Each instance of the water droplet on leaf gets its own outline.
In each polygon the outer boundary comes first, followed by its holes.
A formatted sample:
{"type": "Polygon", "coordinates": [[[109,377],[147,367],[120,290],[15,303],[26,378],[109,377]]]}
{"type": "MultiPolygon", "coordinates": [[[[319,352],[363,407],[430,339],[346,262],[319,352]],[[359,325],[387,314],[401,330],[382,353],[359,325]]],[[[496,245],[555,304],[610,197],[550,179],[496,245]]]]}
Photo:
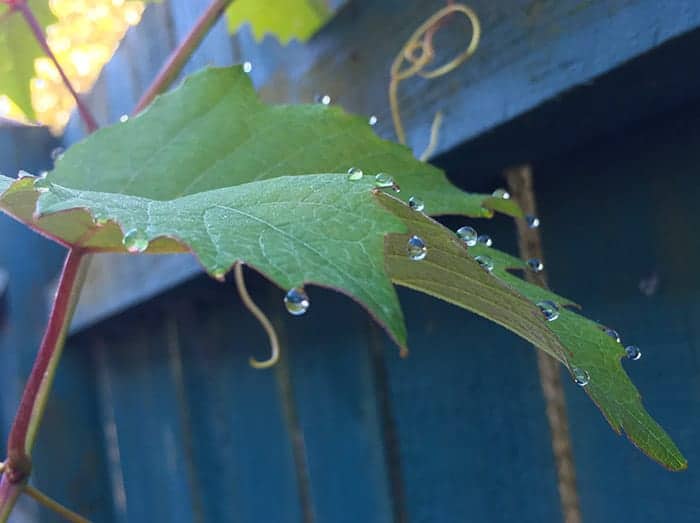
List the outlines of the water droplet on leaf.
{"type": "Polygon", "coordinates": [[[469,226],[463,226],[456,231],[457,236],[469,247],[474,247],[477,243],[478,234],[475,229],[469,226]]]}
{"type": "Polygon", "coordinates": [[[424,242],[420,237],[413,235],[408,241],[407,247],[408,255],[411,260],[418,261],[422,260],[426,257],[427,253],[427,247],[424,242]]]}
{"type": "Polygon", "coordinates": [[[225,268],[221,267],[215,267],[211,272],[212,275],[215,279],[223,281],[227,272],[225,268]]]}
{"type": "Polygon", "coordinates": [[[605,334],[606,334],[612,338],[617,342],[620,343],[621,341],[620,337],[618,332],[613,329],[605,327],[604,330],[605,334]]]}
{"type": "Polygon", "coordinates": [[[590,375],[586,370],[576,367],[575,366],[572,370],[573,377],[576,384],[582,387],[587,386],[590,380],[590,375]]]}
{"type": "Polygon", "coordinates": [[[378,173],[375,177],[375,186],[382,188],[394,187],[395,184],[393,178],[389,175],[385,173],[378,173]]]}
{"type": "Polygon", "coordinates": [[[66,150],[62,147],[57,147],[52,150],[50,154],[51,160],[55,162],[58,161],[62,158],[65,151],[66,150]]]}
{"type": "Polygon", "coordinates": [[[310,305],[310,300],[302,288],[291,288],[286,294],[284,298],[284,304],[289,313],[295,316],[299,316],[306,313],[310,305]]]}
{"type": "Polygon", "coordinates": [[[632,361],[636,361],[640,359],[642,355],[641,351],[640,350],[637,346],[631,345],[625,348],[626,357],[632,361]]]}
{"type": "Polygon", "coordinates": [[[419,212],[423,210],[425,206],[423,200],[417,197],[413,196],[411,196],[408,201],[408,205],[414,210],[419,212]]]}
{"type": "Polygon", "coordinates": [[[511,196],[509,192],[504,189],[500,188],[493,191],[492,196],[495,198],[505,199],[506,200],[511,198],[511,196]]]}
{"type": "Polygon", "coordinates": [[[124,235],[122,242],[129,253],[141,253],[147,250],[149,243],[146,233],[137,229],[132,229],[124,235]]]}
{"type": "Polygon", "coordinates": [[[33,178],[35,177],[30,173],[27,172],[23,170],[19,170],[17,174],[17,179],[22,180],[20,179],[33,178]]]}
{"type": "Polygon", "coordinates": [[[331,101],[331,97],[327,94],[320,94],[315,96],[315,99],[316,103],[319,103],[326,106],[330,105],[331,101]]]}
{"type": "Polygon", "coordinates": [[[494,265],[493,260],[488,256],[484,255],[480,255],[475,257],[475,261],[483,268],[489,272],[493,271],[494,265]]]}
{"type": "Polygon", "coordinates": [[[378,123],[378,119],[377,116],[373,115],[371,115],[368,120],[368,122],[370,126],[374,126],[378,123]]]}
{"type": "Polygon", "coordinates": [[[477,243],[490,247],[493,245],[493,241],[489,235],[483,234],[485,235],[479,235],[477,239],[477,243]]]}
{"type": "Polygon", "coordinates": [[[542,271],[544,267],[542,261],[538,258],[534,258],[527,260],[527,264],[530,269],[535,272],[540,272],[542,271]]]}
{"type": "Polygon", "coordinates": [[[534,229],[539,227],[540,223],[540,219],[533,215],[529,215],[529,214],[524,217],[529,228],[534,229]]]}
{"type": "Polygon", "coordinates": [[[253,64],[249,61],[245,61],[242,65],[243,70],[245,73],[249,73],[251,72],[253,68],[253,64]]]}
{"type": "Polygon", "coordinates": [[[47,176],[44,174],[33,181],[33,186],[36,191],[40,193],[45,193],[49,191],[53,186],[52,182],[48,180],[47,176]]]}
{"type": "Polygon", "coordinates": [[[124,114],[120,116],[119,121],[122,123],[124,123],[128,121],[129,117],[127,114],[124,114]]]}
{"type": "Polygon", "coordinates": [[[363,171],[360,169],[355,167],[351,167],[347,172],[349,180],[354,181],[361,180],[363,176],[363,171]]]}
{"type": "Polygon", "coordinates": [[[560,315],[559,308],[555,302],[549,300],[545,300],[537,303],[538,307],[545,317],[546,321],[553,321],[557,319],[560,315]]]}

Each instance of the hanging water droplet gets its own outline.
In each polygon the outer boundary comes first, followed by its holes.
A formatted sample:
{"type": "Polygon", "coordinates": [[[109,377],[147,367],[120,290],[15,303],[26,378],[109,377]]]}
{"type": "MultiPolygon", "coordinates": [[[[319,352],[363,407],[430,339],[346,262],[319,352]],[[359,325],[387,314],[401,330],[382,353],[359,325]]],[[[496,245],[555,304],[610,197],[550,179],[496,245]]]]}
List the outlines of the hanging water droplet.
{"type": "Polygon", "coordinates": [[[54,162],[58,161],[62,158],[65,151],[66,150],[62,147],[56,147],[51,151],[50,156],[52,161],[54,162]]]}
{"type": "Polygon", "coordinates": [[[394,192],[399,193],[401,192],[401,189],[399,185],[395,183],[393,183],[391,187],[391,188],[394,192]]]}
{"type": "Polygon", "coordinates": [[[469,226],[463,226],[456,231],[456,233],[461,240],[469,247],[474,247],[477,243],[478,234],[475,229],[469,226]]]}
{"type": "Polygon", "coordinates": [[[484,235],[479,235],[477,239],[477,243],[490,247],[493,245],[493,241],[489,235],[483,234],[484,235]]]}
{"type": "Polygon", "coordinates": [[[423,200],[417,197],[413,196],[411,196],[408,201],[408,205],[414,210],[420,212],[424,210],[424,204],[423,200]]]}
{"type": "Polygon", "coordinates": [[[347,172],[349,180],[354,181],[361,180],[363,176],[363,171],[360,169],[355,167],[351,167],[347,172]]]}
{"type": "Polygon", "coordinates": [[[36,191],[40,193],[45,193],[49,191],[53,186],[52,182],[48,180],[47,176],[44,174],[33,181],[33,186],[36,191]]]}
{"type": "Polygon", "coordinates": [[[124,235],[122,242],[129,253],[141,253],[147,250],[149,243],[146,233],[137,229],[132,229],[124,235]]]}
{"type": "Polygon", "coordinates": [[[34,178],[34,176],[32,174],[27,172],[23,170],[19,170],[17,174],[17,179],[19,180],[29,178],[34,178]]]}
{"type": "Polygon", "coordinates": [[[578,386],[584,387],[588,384],[590,380],[590,376],[588,372],[584,369],[577,367],[573,367],[572,372],[574,381],[578,386]]]}
{"type": "Polygon", "coordinates": [[[546,321],[553,321],[557,319],[560,314],[558,305],[552,301],[548,300],[537,302],[537,306],[545,317],[546,321]]]}
{"type": "Polygon", "coordinates": [[[613,329],[605,327],[604,330],[605,334],[606,334],[612,338],[617,342],[620,343],[621,341],[620,337],[618,332],[613,329]]]}
{"type": "Polygon", "coordinates": [[[492,196],[495,198],[505,199],[506,200],[511,198],[511,196],[509,192],[504,189],[500,188],[493,191],[492,196]]]}
{"type": "Polygon", "coordinates": [[[120,116],[119,121],[122,123],[124,123],[128,121],[129,120],[129,116],[126,114],[124,114],[120,116]]]}
{"type": "Polygon", "coordinates": [[[541,272],[544,268],[543,264],[541,260],[537,258],[534,258],[527,260],[527,264],[532,271],[537,272],[541,272]]]}
{"type": "Polygon", "coordinates": [[[626,357],[632,361],[636,361],[640,359],[642,355],[641,351],[637,346],[631,345],[625,348],[626,357]]]}
{"type": "Polygon", "coordinates": [[[244,61],[242,65],[243,70],[245,73],[249,73],[252,71],[253,67],[253,66],[252,62],[248,61],[244,61]]]}
{"type": "Polygon", "coordinates": [[[315,96],[315,99],[316,103],[319,103],[326,106],[330,105],[331,101],[331,97],[327,94],[320,94],[315,96]]]}
{"type": "Polygon", "coordinates": [[[377,116],[373,115],[371,115],[368,120],[368,122],[370,126],[374,126],[378,123],[378,119],[377,116]]]}
{"type": "Polygon", "coordinates": [[[392,177],[386,173],[378,173],[375,177],[375,186],[382,188],[394,187],[395,185],[394,181],[392,177]]]}
{"type": "Polygon", "coordinates": [[[284,298],[284,304],[289,313],[295,316],[299,316],[306,313],[310,305],[310,300],[302,288],[291,288],[286,294],[284,298]]]}
{"type": "Polygon", "coordinates": [[[533,215],[529,215],[529,214],[524,217],[529,228],[534,229],[539,227],[540,223],[540,219],[533,215]]]}
{"type": "Polygon", "coordinates": [[[489,272],[493,272],[494,265],[493,260],[488,256],[484,255],[480,255],[475,257],[475,261],[483,268],[489,272]]]}
{"type": "Polygon", "coordinates": [[[408,241],[407,245],[407,249],[408,255],[411,260],[418,261],[425,259],[427,252],[427,247],[424,242],[420,237],[413,235],[408,241]]]}

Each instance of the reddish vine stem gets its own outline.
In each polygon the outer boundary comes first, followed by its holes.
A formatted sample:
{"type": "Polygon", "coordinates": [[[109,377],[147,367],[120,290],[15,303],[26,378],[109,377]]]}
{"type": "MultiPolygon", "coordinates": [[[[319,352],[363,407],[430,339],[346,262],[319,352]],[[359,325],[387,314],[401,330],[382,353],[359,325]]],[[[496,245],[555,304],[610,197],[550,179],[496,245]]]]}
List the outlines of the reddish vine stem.
{"type": "Polygon", "coordinates": [[[175,80],[190,57],[200,44],[209,31],[233,0],[214,0],[198,20],[193,28],[179,45],[170,55],[158,73],[155,79],[140,99],[133,111],[134,114],[138,114],[159,94],[168,88],[175,80]]]}
{"type": "MultiPolygon", "coordinates": [[[[46,330],[36,359],[24,390],[8,441],[8,456],[3,468],[0,483],[0,522],[6,522],[19,496],[23,492],[31,470],[31,451],[72,317],[83,282],[90,256],[82,249],[73,246],[67,255],[46,330]]],[[[200,18],[191,32],[172,54],[153,83],[142,97],[133,113],[138,113],[158,94],[172,83],[213,25],[233,0],[215,0],[200,18]]],[[[40,26],[25,0],[0,0],[0,2],[22,12],[38,42],[57,67],[66,86],[76,99],[81,117],[89,133],[97,130],[97,125],[91,114],[82,104],[50,49],[40,26]]]]}
{"type": "Polygon", "coordinates": [[[83,103],[49,46],[42,28],[31,9],[27,4],[26,0],[16,0],[10,3],[11,8],[21,12],[39,44],[44,52],[54,64],[60,75],[65,86],[69,91],[76,102],[81,118],[85,124],[88,133],[94,132],[98,127],[96,121],[88,108],[83,103]]]}

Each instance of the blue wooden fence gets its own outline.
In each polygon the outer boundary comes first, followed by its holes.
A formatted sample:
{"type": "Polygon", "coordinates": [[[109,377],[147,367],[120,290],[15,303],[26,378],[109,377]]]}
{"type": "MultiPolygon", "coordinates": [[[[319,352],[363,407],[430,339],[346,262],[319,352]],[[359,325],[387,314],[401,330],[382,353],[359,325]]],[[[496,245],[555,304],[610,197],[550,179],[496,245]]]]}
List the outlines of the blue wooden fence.
{"type": "MultiPolygon", "coordinates": [[[[282,312],[280,291],[252,273],[248,278],[251,292],[273,317],[285,344],[283,361],[274,370],[256,371],[247,365],[248,356],[265,356],[267,340],[232,288],[199,276],[187,258],[108,258],[98,261],[60,370],[38,442],[33,482],[96,522],[366,522],[561,521],[554,465],[533,349],[509,333],[459,309],[407,290],[399,292],[408,323],[411,354],[405,361],[356,304],[342,296],[314,287],[309,314],[295,319],[282,312]]],[[[612,325],[645,352],[641,361],[627,365],[652,414],[668,429],[690,461],[690,470],[679,475],[666,472],[613,433],[580,388],[568,384],[566,392],[584,521],[698,521],[698,486],[700,310],[698,182],[700,103],[687,85],[698,85],[698,75],[681,67],[693,56],[697,31],[637,57],[698,25],[700,8],[691,2],[673,2],[662,17],[651,1],[631,2],[473,2],[485,22],[484,56],[443,81],[410,87],[403,101],[412,142],[419,147],[439,98],[451,108],[438,161],[459,186],[482,190],[501,185],[500,170],[513,162],[533,162],[548,268],[552,287],[584,304],[586,314],[612,325]],[[552,99],[575,85],[595,79],[594,83],[552,99]],[[614,96],[629,94],[637,102],[623,103],[614,96]],[[607,45],[626,33],[624,46],[607,45]]],[[[310,100],[315,92],[327,92],[355,111],[381,115],[381,133],[390,134],[384,95],[387,67],[400,42],[440,3],[354,0],[308,45],[282,49],[270,39],[256,45],[246,29],[231,40],[220,23],[188,68],[253,60],[253,77],[268,99],[310,100]],[[397,31],[387,35],[387,19],[397,31]]],[[[47,298],[60,264],[61,250],[0,216],[0,267],[9,273],[7,322],[0,332],[1,421],[6,434],[45,319],[47,298]]],[[[173,44],[183,36],[205,1],[150,5],[141,26],[129,33],[89,100],[101,123],[113,122],[131,106],[173,44]]],[[[1,127],[0,172],[46,169],[54,142],[44,130],[1,127]]],[[[474,225],[493,236],[498,246],[516,253],[513,222],[498,218],[474,225]]],[[[52,521],[56,518],[24,502],[15,521],[52,521]]],[[[81,136],[75,121],[65,137],[68,144],[81,136]]],[[[465,221],[445,219],[451,227],[465,221]]]]}

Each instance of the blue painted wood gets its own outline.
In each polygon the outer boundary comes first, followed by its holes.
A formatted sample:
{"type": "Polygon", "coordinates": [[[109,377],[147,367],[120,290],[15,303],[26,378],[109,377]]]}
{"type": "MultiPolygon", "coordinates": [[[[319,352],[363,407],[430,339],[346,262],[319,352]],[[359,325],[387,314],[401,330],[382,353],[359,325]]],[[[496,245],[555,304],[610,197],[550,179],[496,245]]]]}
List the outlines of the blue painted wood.
{"type": "MultiPolygon", "coordinates": [[[[96,405],[93,393],[92,370],[82,355],[69,345],[61,362],[53,393],[48,403],[33,458],[34,466],[33,483],[57,499],[95,521],[112,521],[102,440],[94,429],[98,424],[96,405]]],[[[0,330],[0,381],[2,385],[0,408],[1,438],[5,441],[17,407],[22,389],[35,357],[47,317],[50,292],[60,269],[64,250],[3,215],[0,219],[0,266],[8,275],[6,322],[0,330]]],[[[0,173],[13,176],[20,168],[35,174],[50,167],[49,152],[59,144],[45,129],[0,126],[0,173]]],[[[26,517],[34,521],[53,521],[52,516],[39,511],[34,502],[21,502],[17,518],[26,517]]]]}

